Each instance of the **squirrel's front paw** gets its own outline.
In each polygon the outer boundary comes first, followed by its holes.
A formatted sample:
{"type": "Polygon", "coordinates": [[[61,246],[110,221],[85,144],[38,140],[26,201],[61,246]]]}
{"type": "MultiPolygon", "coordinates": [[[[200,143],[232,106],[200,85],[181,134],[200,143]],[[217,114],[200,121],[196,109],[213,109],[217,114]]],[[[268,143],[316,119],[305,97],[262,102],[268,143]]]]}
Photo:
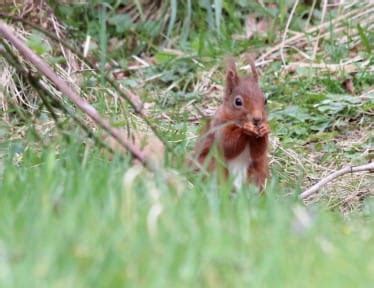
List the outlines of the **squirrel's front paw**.
{"type": "Polygon", "coordinates": [[[258,132],[257,134],[259,137],[263,137],[270,133],[270,128],[268,124],[269,123],[263,123],[258,127],[258,132]]]}
{"type": "Polygon", "coordinates": [[[252,136],[257,136],[258,134],[258,132],[256,127],[253,123],[249,122],[247,122],[243,124],[243,129],[246,134],[252,136]]]}

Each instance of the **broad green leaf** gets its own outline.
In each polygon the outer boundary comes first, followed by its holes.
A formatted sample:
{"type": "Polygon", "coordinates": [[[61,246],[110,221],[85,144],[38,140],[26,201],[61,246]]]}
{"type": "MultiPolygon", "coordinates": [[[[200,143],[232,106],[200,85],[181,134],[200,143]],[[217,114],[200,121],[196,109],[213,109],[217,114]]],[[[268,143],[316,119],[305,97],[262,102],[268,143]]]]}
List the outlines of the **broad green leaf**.
{"type": "Polygon", "coordinates": [[[134,27],[134,24],[131,18],[128,14],[120,14],[113,16],[108,19],[108,23],[114,26],[115,26],[117,34],[118,33],[123,33],[130,30],[134,27]]]}
{"type": "Polygon", "coordinates": [[[27,38],[27,45],[36,53],[41,56],[42,55],[51,51],[51,47],[48,44],[44,39],[42,34],[36,31],[33,31],[31,35],[27,38]]]}

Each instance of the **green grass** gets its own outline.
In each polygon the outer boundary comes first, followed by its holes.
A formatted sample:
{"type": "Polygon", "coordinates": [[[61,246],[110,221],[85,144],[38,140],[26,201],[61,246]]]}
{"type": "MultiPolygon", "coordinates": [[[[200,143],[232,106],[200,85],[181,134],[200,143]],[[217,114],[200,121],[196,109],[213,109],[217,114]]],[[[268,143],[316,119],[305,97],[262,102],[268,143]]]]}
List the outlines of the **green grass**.
{"type": "Polygon", "coordinates": [[[173,181],[165,182],[162,175],[150,175],[130,167],[128,161],[115,159],[111,162],[102,157],[98,151],[89,148],[83,154],[75,144],[62,148],[58,156],[52,149],[41,152],[25,151],[21,165],[8,158],[0,187],[0,287],[256,287],[370,287],[374,280],[374,250],[373,209],[369,202],[363,212],[351,214],[346,218],[321,206],[307,208],[292,196],[284,197],[275,180],[269,185],[266,196],[259,197],[249,188],[232,195],[227,187],[217,184],[213,177],[208,182],[196,178],[192,184],[180,176],[174,176],[173,181]],[[157,211],[162,211],[157,218],[157,211]]]}

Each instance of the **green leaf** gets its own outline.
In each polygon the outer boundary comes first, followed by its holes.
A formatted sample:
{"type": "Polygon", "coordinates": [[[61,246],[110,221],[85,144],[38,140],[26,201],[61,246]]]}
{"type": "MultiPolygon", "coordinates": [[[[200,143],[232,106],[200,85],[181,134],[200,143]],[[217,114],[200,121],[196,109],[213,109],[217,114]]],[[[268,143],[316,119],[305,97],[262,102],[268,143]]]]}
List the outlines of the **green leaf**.
{"type": "Polygon", "coordinates": [[[163,52],[158,52],[155,56],[156,63],[159,64],[167,63],[176,58],[176,55],[171,53],[163,52]]]}
{"type": "Polygon", "coordinates": [[[134,27],[134,24],[131,18],[128,14],[120,14],[113,16],[108,19],[108,23],[111,25],[115,26],[116,32],[119,33],[123,33],[130,30],[134,27]]]}
{"type": "Polygon", "coordinates": [[[311,120],[313,118],[307,111],[307,110],[295,105],[290,105],[292,106],[288,106],[285,110],[276,111],[270,114],[270,118],[273,119],[281,119],[286,117],[295,119],[296,120],[300,122],[303,122],[307,120],[311,120]]]}
{"type": "Polygon", "coordinates": [[[28,37],[27,42],[28,47],[29,47],[36,53],[40,56],[51,51],[51,48],[46,41],[44,41],[43,35],[40,33],[36,31],[33,31],[31,35],[28,37]]]}

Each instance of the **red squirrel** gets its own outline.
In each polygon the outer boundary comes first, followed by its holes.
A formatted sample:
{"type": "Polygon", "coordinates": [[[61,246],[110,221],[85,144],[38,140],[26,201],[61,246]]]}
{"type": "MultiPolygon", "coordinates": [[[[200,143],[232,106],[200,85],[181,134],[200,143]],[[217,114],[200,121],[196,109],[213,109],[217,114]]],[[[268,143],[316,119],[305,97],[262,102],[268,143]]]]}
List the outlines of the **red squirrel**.
{"type": "Polygon", "coordinates": [[[223,102],[218,108],[215,114],[206,128],[204,133],[198,141],[195,150],[197,159],[200,165],[206,165],[209,171],[216,168],[217,164],[216,160],[209,156],[212,147],[216,145],[218,151],[224,162],[225,175],[232,177],[234,185],[237,189],[243,184],[247,182],[252,182],[262,191],[268,174],[268,159],[267,155],[268,141],[268,135],[270,130],[265,109],[266,99],[259,85],[258,76],[254,63],[250,60],[250,65],[252,72],[252,76],[240,77],[237,72],[234,59],[229,58],[227,67],[225,88],[223,98],[223,102]],[[205,163],[209,159],[209,163],[205,163]]]}

